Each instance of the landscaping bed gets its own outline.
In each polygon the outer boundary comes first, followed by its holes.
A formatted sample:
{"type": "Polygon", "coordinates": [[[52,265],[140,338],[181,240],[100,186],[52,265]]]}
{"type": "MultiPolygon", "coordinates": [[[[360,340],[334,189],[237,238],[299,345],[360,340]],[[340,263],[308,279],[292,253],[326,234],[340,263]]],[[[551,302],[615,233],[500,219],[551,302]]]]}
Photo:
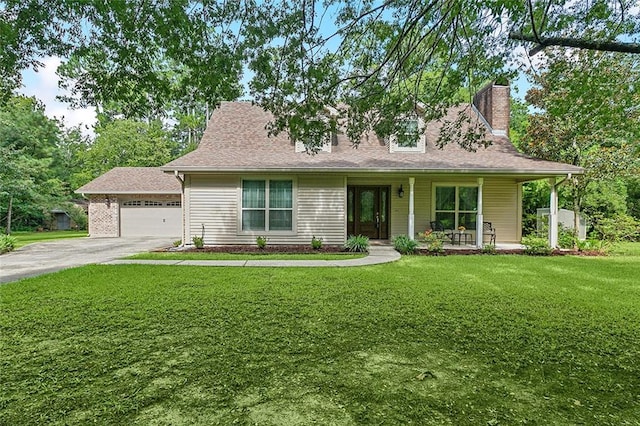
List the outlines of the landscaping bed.
{"type": "Polygon", "coordinates": [[[349,254],[353,254],[345,250],[343,246],[331,245],[323,246],[317,250],[308,245],[272,245],[262,248],[252,245],[238,245],[230,246],[226,246],[205,246],[202,248],[188,247],[190,248],[171,248],[157,251],[183,252],[190,253],[218,253],[241,254],[331,254],[342,253],[349,254]]]}

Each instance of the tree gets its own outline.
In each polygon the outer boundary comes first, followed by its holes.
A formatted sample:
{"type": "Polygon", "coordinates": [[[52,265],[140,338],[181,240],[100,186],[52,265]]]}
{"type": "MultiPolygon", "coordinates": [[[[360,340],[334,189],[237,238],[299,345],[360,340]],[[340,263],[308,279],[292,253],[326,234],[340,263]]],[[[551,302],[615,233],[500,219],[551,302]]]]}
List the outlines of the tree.
{"type": "Polygon", "coordinates": [[[146,166],[144,167],[160,166],[170,161],[177,148],[175,144],[157,121],[149,124],[126,119],[121,119],[100,124],[96,129],[96,139],[80,157],[82,164],[82,174],[75,177],[77,183],[83,184],[115,167],[146,166]]]}
{"type": "Polygon", "coordinates": [[[516,46],[533,44],[540,49],[550,45],[579,46],[591,49],[624,47],[631,52],[638,52],[639,18],[635,0],[603,0],[584,2],[561,0],[486,0],[361,1],[331,0],[324,1],[248,0],[226,2],[196,1],[147,2],[143,1],[117,2],[61,0],[53,2],[45,0],[5,0],[0,15],[0,43],[3,47],[0,63],[5,89],[19,84],[19,70],[39,65],[37,58],[55,54],[69,59],[61,71],[79,104],[101,105],[116,100],[130,110],[126,117],[152,117],[171,100],[183,103],[188,110],[191,102],[210,104],[237,97],[241,92],[239,84],[244,69],[251,70],[250,93],[256,101],[277,115],[271,131],[289,130],[292,137],[320,145],[324,131],[335,127],[335,120],[316,120],[326,106],[340,103],[350,106],[343,111],[351,140],[357,144],[365,130],[397,131],[389,123],[413,110],[417,102],[427,105],[427,118],[440,117],[448,106],[457,102],[458,88],[465,87],[472,93],[488,80],[505,75],[505,65],[516,46]]]}
{"type": "Polygon", "coordinates": [[[536,85],[527,94],[527,100],[542,112],[530,115],[527,131],[520,146],[525,152],[540,158],[582,166],[585,170],[584,176],[573,176],[570,180],[570,195],[576,215],[584,208],[587,200],[591,201],[592,214],[606,205],[613,206],[621,203],[610,196],[607,200],[592,193],[607,188],[616,188],[615,180],[637,175],[640,171],[640,159],[638,148],[640,141],[640,90],[636,82],[640,76],[640,58],[618,54],[587,51],[550,51],[540,74],[532,76],[536,85]]]}
{"type": "Polygon", "coordinates": [[[56,173],[61,167],[60,162],[56,161],[60,132],[58,123],[44,116],[44,107],[34,99],[20,96],[11,98],[0,110],[0,180],[0,211],[6,220],[5,230],[8,235],[11,231],[13,222],[17,222],[22,226],[33,226],[41,224],[45,216],[54,203],[65,195],[65,185],[56,173]]]}

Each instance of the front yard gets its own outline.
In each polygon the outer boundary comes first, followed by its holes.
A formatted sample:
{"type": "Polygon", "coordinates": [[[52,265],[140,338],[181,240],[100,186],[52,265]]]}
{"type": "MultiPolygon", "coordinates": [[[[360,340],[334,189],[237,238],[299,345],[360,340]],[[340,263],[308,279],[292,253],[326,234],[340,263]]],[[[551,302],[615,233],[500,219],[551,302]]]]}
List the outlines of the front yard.
{"type": "Polygon", "coordinates": [[[262,425],[351,424],[590,424],[633,425],[640,419],[640,262],[637,246],[629,246],[621,255],[599,258],[498,256],[407,257],[394,264],[346,269],[261,268],[249,269],[128,265],[84,267],[0,286],[0,384],[0,424],[258,424],[262,425]]]}

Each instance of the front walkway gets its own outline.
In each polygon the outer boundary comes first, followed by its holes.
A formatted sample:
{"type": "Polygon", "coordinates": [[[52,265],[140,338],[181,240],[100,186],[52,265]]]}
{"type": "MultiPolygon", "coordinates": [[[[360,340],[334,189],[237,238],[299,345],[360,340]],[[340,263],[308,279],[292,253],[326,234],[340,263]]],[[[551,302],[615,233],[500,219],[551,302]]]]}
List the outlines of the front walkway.
{"type": "Polygon", "coordinates": [[[102,263],[109,265],[134,264],[157,265],[198,266],[241,267],[349,267],[373,265],[393,262],[398,260],[402,256],[391,246],[371,245],[369,253],[366,257],[343,260],[153,260],[119,259],[102,263]]]}

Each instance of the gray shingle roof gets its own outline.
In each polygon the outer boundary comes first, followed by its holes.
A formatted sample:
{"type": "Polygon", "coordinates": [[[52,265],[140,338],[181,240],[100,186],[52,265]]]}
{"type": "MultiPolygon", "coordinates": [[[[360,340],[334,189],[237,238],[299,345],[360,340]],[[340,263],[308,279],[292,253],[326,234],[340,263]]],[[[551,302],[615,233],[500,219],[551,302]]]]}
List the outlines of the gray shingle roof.
{"type": "MultiPolygon", "coordinates": [[[[495,173],[533,175],[558,175],[570,173],[578,174],[583,172],[581,168],[565,164],[535,159],[519,153],[507,138],[486,133],[493,144],[486,149],[481,148],[471,153],[452,142],[440,150],[434,144],[442,126],[442,122],[432,122],[427,125],[427,141],[425,153],[390,153],[388,146],[375,135],[370,135],[362,140],[357,148],[353,147],[345,134],[339,132],[337,146],[332,146],[332,152],[313,155],[295,152],[294,146],[285,133],[269,138],[266,126],[273,117],[270,113],[248,102],[223,102],[212,115],[199,147],[194,151],[163,166],[162,170],[195,171],[336,171],[420,171],[438,173],[495,173]]],[[[447,119],[453,120],[460,108],[450,110],[447,119]]]]}
{"type": "Polygon", "coordinates": [[[159,167],[116,167],[76,190],[77,193],[86,194],[181,194],[181,184],[173,175],[163,172],[159,167]]]}

